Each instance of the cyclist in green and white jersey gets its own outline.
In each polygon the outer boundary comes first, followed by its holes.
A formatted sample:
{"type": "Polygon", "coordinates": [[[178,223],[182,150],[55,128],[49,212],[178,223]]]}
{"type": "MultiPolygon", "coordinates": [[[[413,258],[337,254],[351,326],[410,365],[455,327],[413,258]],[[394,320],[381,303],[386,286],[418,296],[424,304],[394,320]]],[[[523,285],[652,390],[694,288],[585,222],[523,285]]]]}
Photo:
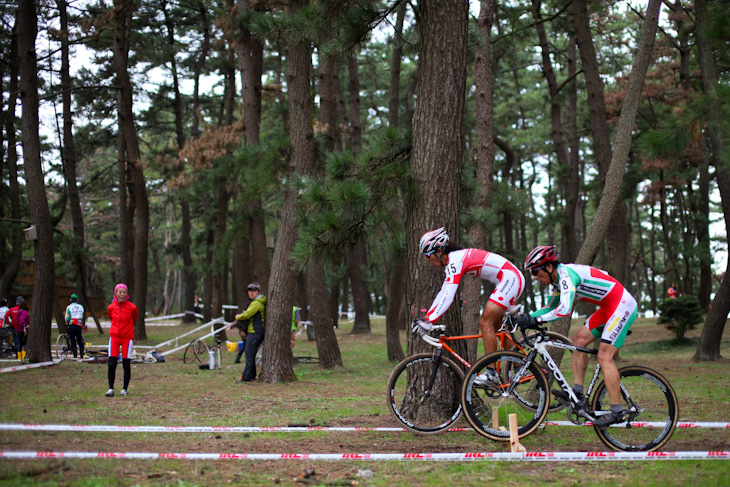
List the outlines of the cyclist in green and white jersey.
{"type": "MultiPolygon", "coordinates": [[[[611,412],[596,419],[595,426],[605,426],[622,421],[621,411],[620,376],[613,358],[623,344],[631,325],[637,317],[637,303],[633,296],[615,279],[604,271],[585,265],[561,263],[555,246],[537,246],[526,258],[525,267],[541,285],[550,285],[554,290],[553,298],[547,306],[530,314],[530,325],[554,321],[571,315],[575,300],[581,300],[595,304],[598,308],[572,338],[572,344],[586,348],[596,337],[601,339],[597,358],[603,373],[611,404],[611,412]]],[[[583,387],[588,360],[587,353],[573,352],[571,362],[574,378],[574,390],[580,401],[577,410],[585,408],[587,400],[583,395],[583,387]]],[[[552,391],[557,396],[567,399],[568,395],[561,391],[552,391]]]]}

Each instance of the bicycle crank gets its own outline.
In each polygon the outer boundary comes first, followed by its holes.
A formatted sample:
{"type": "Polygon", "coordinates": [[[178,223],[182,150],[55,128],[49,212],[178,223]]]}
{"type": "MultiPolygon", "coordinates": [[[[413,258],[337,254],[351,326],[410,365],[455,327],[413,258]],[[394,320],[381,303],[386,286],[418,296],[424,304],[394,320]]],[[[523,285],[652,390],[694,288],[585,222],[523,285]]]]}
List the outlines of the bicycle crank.
{"type": "Polygon", "coordinates": [[[569,421],[574,424],[581,426],[585,423],[586,419],[585,417],[576,412],[573,404],[567,404],[567,416],[569,421]]]}

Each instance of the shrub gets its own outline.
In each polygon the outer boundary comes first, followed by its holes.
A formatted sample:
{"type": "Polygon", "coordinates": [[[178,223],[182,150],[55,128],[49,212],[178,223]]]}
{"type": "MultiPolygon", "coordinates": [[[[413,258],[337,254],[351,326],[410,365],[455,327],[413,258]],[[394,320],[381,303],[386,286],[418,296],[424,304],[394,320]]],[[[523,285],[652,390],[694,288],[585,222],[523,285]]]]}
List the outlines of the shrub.
{"type": "Polygon", "coordinates": [[[666,299],[660,306],[660,314],[658,324],[665,324],[666,328],[672,331],[677,339],[683,339],[687,331],[695,328],[697,324],[702,322],[704,318],[701,306],[696,296],[684,295],[673,299],[666,299]]]}

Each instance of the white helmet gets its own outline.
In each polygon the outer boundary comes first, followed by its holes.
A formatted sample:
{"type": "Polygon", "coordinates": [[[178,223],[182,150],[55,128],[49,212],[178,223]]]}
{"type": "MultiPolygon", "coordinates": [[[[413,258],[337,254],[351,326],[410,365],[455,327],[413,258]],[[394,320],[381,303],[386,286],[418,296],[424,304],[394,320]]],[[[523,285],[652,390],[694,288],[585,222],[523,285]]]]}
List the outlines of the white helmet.
{"type": "Polygon", "coordinates": [[[421,237],[419,245],[419,251],[424,254],[430,253],[438,249],[442,249],[449,241],[449,237],[444,227],[427,232],[421,237]]]}

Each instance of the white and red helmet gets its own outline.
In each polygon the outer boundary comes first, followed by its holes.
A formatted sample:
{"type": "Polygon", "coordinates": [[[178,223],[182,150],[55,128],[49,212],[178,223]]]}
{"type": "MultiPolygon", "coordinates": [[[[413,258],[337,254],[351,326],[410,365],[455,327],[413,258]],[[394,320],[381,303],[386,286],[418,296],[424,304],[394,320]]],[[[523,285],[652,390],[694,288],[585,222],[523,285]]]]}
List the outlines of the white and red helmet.
{"type": "Polygon", "coordinates": [[[537,246],[530,252],[525,260],[525,269],[529,271],[530,270],[538,269],[548,264],[553,263],[559,259],[559,255],[555,246],[551,245],[552,246],[537,246]]]}
{"type": "Polygon", "coordinates": [[[419,251],[424,254],[429,254],[436,250],[444,248],[449,241],[449,237],[444,227],[427,232],[421,237],[419,245],[419,251]]]}

